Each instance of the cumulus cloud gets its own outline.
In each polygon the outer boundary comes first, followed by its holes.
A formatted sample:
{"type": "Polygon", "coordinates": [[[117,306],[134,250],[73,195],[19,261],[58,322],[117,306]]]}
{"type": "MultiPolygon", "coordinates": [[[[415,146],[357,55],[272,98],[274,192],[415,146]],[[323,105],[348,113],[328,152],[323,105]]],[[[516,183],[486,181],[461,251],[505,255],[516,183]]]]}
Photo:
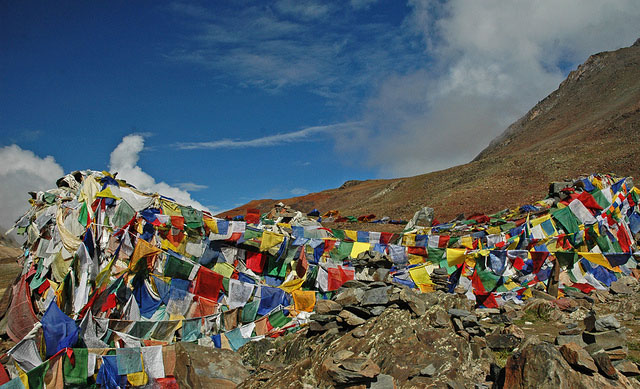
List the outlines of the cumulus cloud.
{"type": "Polygon", "coordinates": [[[118,172],[118,178],[125,180],[140,190],[147,192],[158,193],[168,197],[172,198],[179,203],[186,205],[190,205],[195,208],[209,211],[209,209],[197,201],[193,199],[188,191],[170,185],[164,182],[157,182],[152,176],[145,172],[138,166],[139,154],[144,150],[144,136],[137,134],[133,134],[124,137],[121,142],[111,153],[110,158],[109,168],[112,173],[118,172]]]}
{"type": "Polygon", "coordinates": [[[0,148],[0,194],[0,230],[6,230],[12,227],[14,223],[29,207],[29,191],[37,191],[50,189],[55,187],[55,181],[65,174],[63,169],[52,156],[40,157],[31,151],[25,150],[14,144],[0,148]]]}
{"type": "Polygon", "coordinates": [[[368,153],[370,165],[380,168],[384,176],[412,175],[440,169],[469,161],[510,124],[557,87],[566,76],[567,71],[586,60],[589,55],[601,51],[612,50],[632,44],[639,34],[640,8],[634,0],[624,0],[608,2],[575,0],[559,2],[545,1],[519,2],[456,0],[445,2],[425,0],[410,0],[412,10],[403,27],[421,40],[423,49],[436,60],[412,71],[385,77],[377,91],[367,102],[363,113],[366,131],[359,135],[374,148],[383,152],[368,153]]]}

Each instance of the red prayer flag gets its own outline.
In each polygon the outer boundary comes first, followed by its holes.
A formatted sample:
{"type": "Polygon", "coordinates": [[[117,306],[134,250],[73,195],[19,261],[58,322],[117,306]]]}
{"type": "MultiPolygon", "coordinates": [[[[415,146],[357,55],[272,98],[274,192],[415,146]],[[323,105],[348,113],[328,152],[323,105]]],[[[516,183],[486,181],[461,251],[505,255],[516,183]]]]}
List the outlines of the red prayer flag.
{"type": "Polygon", "coordinates": [[[221,289],[222,285],[223,276],[203,266],[201,266],[198,271],[196,279],[196,284],[194,290],[194,294],[207,298],[211,300],[217,301],[220,289],[221,289]]]}

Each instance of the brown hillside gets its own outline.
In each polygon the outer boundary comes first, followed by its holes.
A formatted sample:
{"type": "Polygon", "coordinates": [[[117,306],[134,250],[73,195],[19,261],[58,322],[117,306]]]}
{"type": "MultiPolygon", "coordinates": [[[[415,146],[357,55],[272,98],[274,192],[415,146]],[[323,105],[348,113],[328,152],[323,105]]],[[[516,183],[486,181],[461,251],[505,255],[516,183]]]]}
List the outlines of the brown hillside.
{"type": "Polygon", "coordinates": [[[452,218],[461,213],[490,212],[539,200],[545,196],[549,182],[596,172],[611,173],[621,176],[640,176],[640,63],[640,39],[633,46],[615,51],[595,54],[568,76],[557,89],[506,130],[470,163],[431,173],[400,179],[348,182],[339,188],[282,200],[255,200],[245,205],[226,212],[221,216],[243,214],[247,208],[257,208],[264,212],[280,201],[304,212],[317,207],[322,212],[337,208],[344,215],[359,215],[367,213],[407,219],[420,207],[426,205],[434,208],[438,219],[442,221],[452,218]]]}

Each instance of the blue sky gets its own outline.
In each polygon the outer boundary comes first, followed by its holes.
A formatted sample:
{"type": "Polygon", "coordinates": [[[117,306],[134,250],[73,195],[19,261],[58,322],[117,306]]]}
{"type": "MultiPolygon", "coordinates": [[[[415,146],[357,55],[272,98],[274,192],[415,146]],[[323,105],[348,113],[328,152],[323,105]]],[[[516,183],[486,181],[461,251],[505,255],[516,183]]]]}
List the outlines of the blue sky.
{"type": "Polygon", "coordinates": [[[337,187],[347,180],[414,175],[468,162],[511,123],[558,86],[567,73],[593,53],[628,46],[640,35],[637,25],[640,14],[634,1],[567,1],[559,5],[552,1],[506,3],[497,1],[359,0],[343,1],[281,0],[273,1],[159,2],[2,2],[0,8],[0,167],[3,183],[0,217],[15,217],[14,198],[24,196],[25,188],[40,189],[52,188],[56,173],[84,169],[113,169],[142,189],[169,191],[178,198],[219,212],[258,198],[282,198],[337,187]]]}

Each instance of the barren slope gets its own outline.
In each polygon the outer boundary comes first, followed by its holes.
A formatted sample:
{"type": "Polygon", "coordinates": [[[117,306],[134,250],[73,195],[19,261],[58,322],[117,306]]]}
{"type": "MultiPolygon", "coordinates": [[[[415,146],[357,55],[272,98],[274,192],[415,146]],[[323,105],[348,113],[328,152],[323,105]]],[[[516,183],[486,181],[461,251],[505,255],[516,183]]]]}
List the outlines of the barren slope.
{"type": "Polygon", "coordinates": [[[421,206],[426,205],[435,208],[437,218],[443,221],[465,212],[492,212],[538,200],[545,196],[549,182],[596,172],[613,173],[622,176],[640,176],[639,152],[640,148],[640,39],[633,46],[615,51],[595,54],[570,74],[560,87],[513,124],[472,162],[444,170],[407,178],[346,183],[340,188],[283,200],[256,200],[220,215],[244,214],[247,208],[257,208],[264,212],[279,201],[305,212],[316,207],[322,212],[337,208],[344,215],[359,215],[367,213],[407,219],[421,206]]]}

